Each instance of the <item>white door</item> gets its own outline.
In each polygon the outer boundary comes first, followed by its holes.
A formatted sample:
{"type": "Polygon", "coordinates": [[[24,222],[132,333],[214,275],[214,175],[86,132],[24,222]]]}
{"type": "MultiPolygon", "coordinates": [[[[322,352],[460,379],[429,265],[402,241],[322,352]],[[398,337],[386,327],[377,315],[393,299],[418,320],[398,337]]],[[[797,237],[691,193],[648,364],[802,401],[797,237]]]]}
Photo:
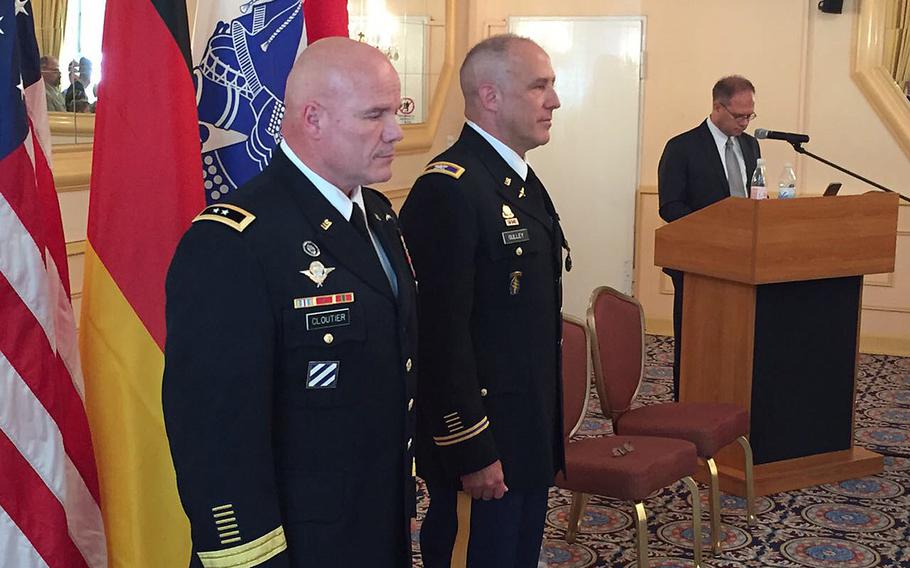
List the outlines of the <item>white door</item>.
{"type": "Polygon", "coordinates": [[[572,252],[574,269],[564,276],[564,312],[583,317],[591,291],[599,285],[609,285],[625,293],[631,293],[633,268],[635,199],[638,176],[642,56],[644,33],[643,18],[513,17],[508,21],[511,32],[534,39],[549,53],[556,76],[556,89],[562,105],[554,114],[550,143],[528,153],[527,159],[548,189],[555,203],[572,252]]]}

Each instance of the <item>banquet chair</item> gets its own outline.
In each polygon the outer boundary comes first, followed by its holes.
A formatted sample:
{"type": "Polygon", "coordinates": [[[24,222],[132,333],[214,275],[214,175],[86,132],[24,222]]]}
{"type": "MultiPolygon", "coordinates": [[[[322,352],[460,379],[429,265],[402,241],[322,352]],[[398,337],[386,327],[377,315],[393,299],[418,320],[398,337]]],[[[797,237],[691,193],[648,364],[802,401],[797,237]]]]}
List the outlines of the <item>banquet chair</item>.
{"type": "Polygon", "coordinates": [[[755,523],[752,451],[748,440],[749,416],[746,410],[734,404],[707,402],[671,402],[632,407],[643,379],[645,351],[644,316],[641,305],[636,299],[603,285],[592,292],[587,313],[587,323],[591,339],[596,386],[603,414],[612,421],[614,432],[621,435],[659,436],[686,440],[695,444],[698,456],[704,460],[709,474],[709,492],[708,499],[711,527],[711,550],[717,554],[721,547],[720,500],[718,472],[714,457],[720,449],[737,441],[744,453],[747,523],[755,523]]]}
{"type": "Polygon", "coordinates": [[[695,567],[701,566],[701,547],[700,502],[697,485],[691,477],[698,466],[695,445],[684,440],[646,436],[610,436],[569,440],[578,432],[585,420],[591,388],[591,346],[588,331],[584,321],[563,314],[562,352],[563,356],[562,376],[563,384],[563,426],[566,462],[564,471],[557,475],[556,485],[573,493],[565,540],[574,544],[583,513],[590,495],[600,495],[634,503],[636,532],[637,564],[639,568],[648,568],[648,539],[647,514],[643,502],[652,493],[679,480],[684,482],[692,497],[693,539],[695,567]]]}

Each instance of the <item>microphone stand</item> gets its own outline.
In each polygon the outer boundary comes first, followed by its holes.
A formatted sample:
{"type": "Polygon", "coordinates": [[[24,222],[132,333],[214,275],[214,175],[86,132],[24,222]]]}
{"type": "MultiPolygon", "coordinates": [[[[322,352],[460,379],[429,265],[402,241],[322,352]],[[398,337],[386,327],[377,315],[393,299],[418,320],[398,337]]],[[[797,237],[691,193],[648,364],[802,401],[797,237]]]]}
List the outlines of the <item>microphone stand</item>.
{"type": "Polygon", "coordinates": [[[795,151],[800,154],[806,155],[814,159],[862,181],[876,188],[889,193],[895,193],[902,201],[910,202],[910,198],[859,175],[833,163],[819,156],[814,154],[803,148],[801,142],[790,142],[795,151]]]}

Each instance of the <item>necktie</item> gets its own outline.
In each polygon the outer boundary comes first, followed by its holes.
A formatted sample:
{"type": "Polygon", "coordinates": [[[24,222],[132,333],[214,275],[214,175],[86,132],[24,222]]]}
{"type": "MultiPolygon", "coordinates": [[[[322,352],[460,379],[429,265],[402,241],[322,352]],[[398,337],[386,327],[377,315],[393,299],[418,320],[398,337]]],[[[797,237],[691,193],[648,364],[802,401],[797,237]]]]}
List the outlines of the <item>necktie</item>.
{"type": "Polygon", "coordinates": [[[351,223],[358,232],[372,247],[373,245],[372,240],[368,231],[366,224],[364,212],[356,202],[354,202],[350,221],[351,223]]]}
{"type": "Polygon", "coordinates": [[[743,183],[742,172],[736,155],[734,149],[733,137],[728,137],[725,146],[725,157],[727,173],[727,177],[730,190],[730,195],[736,197],[746,197],[746,192],[743,183]]]}
{"type": "Polygon", "coordinates": [[[398,286],[394,270],[388,262],[386,255],[385,262],[380,256],[385,254],[378,251],[377,246],[382,247],[378,243],[374,245],[367,227],[364,212],[356,202],[352,202],[352,212],[350,221],[359,234],[364,238],[369,245],[370,249],[374,252],[373,258],[376,260],[376,264],[388,279],[393,294],[398,297],[398,286]]]}

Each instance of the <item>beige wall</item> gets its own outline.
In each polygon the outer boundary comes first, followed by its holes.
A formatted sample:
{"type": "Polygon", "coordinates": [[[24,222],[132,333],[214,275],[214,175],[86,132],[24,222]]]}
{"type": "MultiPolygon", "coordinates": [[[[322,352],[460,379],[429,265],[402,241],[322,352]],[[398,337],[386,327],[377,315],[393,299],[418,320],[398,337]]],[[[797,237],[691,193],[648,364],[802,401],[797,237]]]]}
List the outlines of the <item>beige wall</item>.
{"type": "MultiPolygon", "coordinates": [[[[546,0],[491,0],[469,3],[470,42],[504,30],[508,16],[646,16],[646,59],[638,208],[636,215],[636,292],[644,304],[650,330],[669,334],[672,305],[672,286],[653,264],[653,231],[661,222],[657,215],[657,165],[666,140],[700,122],[710,112],[710,89],[717,78],[735,72],[749,77],[757,87],[757,114],[753,127],[812,133],[810,150],[904,192],[910,191],[910,162],[850,77],[858,5],[855,0],[846,0],[842,15],[823,14],[816,9],[814,1],[775,0],[702,0],[696,3],[661,0],[622,1],[566,0],[556,3],[546,0]]],[[[901,207],[896,274],[869,277],[864,292],[863,349],[910,354],[910,207],[901,207]]],[[[819,194],[830,180],[844,182],[844,192],[863,192],[869,188],[823,165],[801,158],[784,142],[767,141],[762,148],[773,181],[786,160],[796,164],[802,191],[819,194]]]]}
{"type": "MultiPolygon", "coordinates": [[[[657,215],[657,164],[666,139],[698,124],[710,112],[710,89],[718,77],[735,72],[749,77],[757,86],[757,127],[811,133],[810,150],[897,189],[910,193],[910,162],[850,77],[857,0],[845,0],[843,15],[820,14],[813,0],[701,0],[697,3],[668,0],[561,0],[458,0],[456,50],[459,62],[470,45],[492,33],[504,31],[508,16],[646,16],[646,58],[638,207],[636,215],[636,291],[646,308],[649,329],[660,332],[669,331],[672,289],[653,265],[653,230],[661,223],[657,215]]],[[[910,354],[910,207],[901,207],[897,274],[870,277],[864,292],[863,333],[865,349],[910,354]]],[[[392,179],[382,187],[399,206],[423,165],[457,136],[461,128],[463,103],[456,77],[447,92],[447,104],[430,151],[397,157],[392,179]]],[[[762,145],[773,181],[785,160],[796,163],[801,190],[819,193],[829,181],[842,181],[846,192],[866,191],[866,187],[822,165],[801,159],[785,143],[768,141],[762,145]]],[[[73,219],[67,225],[82,228],[84,209],[77,205],[64,213],[73,219]]]]}
{"type": "Polygon", "coordinates": [[[463,121],[463,100],[458,82],[457,69],[467,50],[468,44],[468,24],[466,3],[461,2],[456,14],[457,26],[455,71],[448,90],[444,93],[437,93],[437,96],[445,96],[446,105],[431,148],[426,152],[398,155],[393,163],[393,175],[391,180],[378,187],[388,194],[396,208],[400,207],[407,192],[425,166],[432,158],[450,145],[457,137],[460,132],[463,121]]]}

